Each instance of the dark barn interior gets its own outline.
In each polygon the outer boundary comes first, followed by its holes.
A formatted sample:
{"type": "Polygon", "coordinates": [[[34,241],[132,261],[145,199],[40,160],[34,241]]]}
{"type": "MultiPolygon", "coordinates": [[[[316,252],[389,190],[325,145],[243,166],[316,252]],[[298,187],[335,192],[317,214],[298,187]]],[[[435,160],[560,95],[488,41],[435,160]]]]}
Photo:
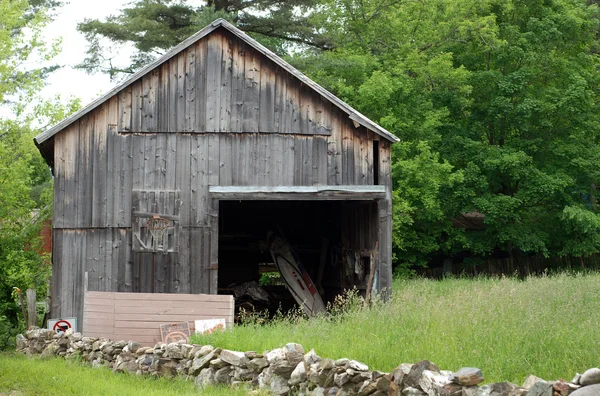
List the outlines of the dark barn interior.
{"type": "Polygon", "coordinates": [[[269,231],[276,232],[285,238],[297,253],[302,263],[320,292],[325,302],[330,301],[344,289],[355,287],[363,294],[366,290],[373,252],[375,246],[373,237],[377,231],[377,203],[373,201],[307,201],[269,200],[263,201],[221,201],[219,213],[219,266],[218,283],[219,293],[231,293],[234,286],[254,281],[259,282],[263,276],[261,284],[274,300],[270,307],[286,309],[296,305],[293,298],[283,284],[267,285],[263,273],[273,274],[278,272],[267,245],[267,235],[269,231]]]}

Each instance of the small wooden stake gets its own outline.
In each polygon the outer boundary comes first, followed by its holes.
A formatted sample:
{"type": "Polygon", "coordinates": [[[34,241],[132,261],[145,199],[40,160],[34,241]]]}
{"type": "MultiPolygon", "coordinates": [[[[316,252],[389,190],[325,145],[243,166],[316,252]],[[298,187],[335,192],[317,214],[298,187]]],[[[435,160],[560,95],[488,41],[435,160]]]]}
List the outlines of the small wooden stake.
{"type": "Polygon", "coordinates": [[[36,291],[33,289],[26,289],[27,303],[27,326],[29,330],[37,325],[37,321],[36,300],[36,291]]]}

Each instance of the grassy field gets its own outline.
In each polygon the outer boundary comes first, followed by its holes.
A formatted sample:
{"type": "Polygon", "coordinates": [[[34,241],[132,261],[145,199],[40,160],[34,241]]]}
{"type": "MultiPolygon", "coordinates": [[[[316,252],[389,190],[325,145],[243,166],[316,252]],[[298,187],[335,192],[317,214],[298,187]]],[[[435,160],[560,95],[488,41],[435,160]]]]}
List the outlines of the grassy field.
{"type": "MultiPolygon", "coordinates": [[[[156,379],[125,374],[115,374],[106,368],[94,369],[75,362],[54,358],[49,359],[29,358],[23,355],[5,353],[0,355],[0,394],[31,395],[139,395],[147,396],[152,395],[173,395],[199,394],[193,383],[182,380],[174,380],[156,379]]],[[[202,395],[211,396],[246,395],[248,390],[227,388],[223,387],[219,388],[214,387],[203,391],[202,395]]]]}
{"type": "Polygon", "coordinates": [[[492,279],[400,280],[395,280],[393,301],[389,304],[377,304],[371,309],[355,307],[344,314],[310,320],[295,318],[281,319],[271,324],[259,326],[248,324],[226,332],[196,339],[197,343],[210,344],[230,349],[263,351],[281,346],[288,342],[298,342],[306,348],[314,348],[320,356],[335,358],[348,357],[362,361],[374,369],[389,371],[402,362],[415,362],[425,359],[431,360],[443,369],[456,370],[464,366],[473,366],[481,368],[488,382],[511,381],[520,384],[529,373],[548,379],[571,379],[575,372],[582,372],[587,368],[600,366],[600,274],[574,275],[563,274],[522,280],[508,278],[492,279]]]}

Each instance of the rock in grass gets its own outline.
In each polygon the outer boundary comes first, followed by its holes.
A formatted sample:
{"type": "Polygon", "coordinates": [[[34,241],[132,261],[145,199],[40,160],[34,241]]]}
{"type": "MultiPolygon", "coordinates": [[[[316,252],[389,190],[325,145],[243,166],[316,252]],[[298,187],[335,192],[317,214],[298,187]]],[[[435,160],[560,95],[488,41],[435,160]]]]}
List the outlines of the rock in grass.
{"type": "Polygon", "coordinates": [[[213,349],[213,351],[202,357],[196,358],[193,360],[192,365],[189,371],[190,375],[194,376],[198,375],[201,371],[209,366],[211,360],[215,359],[218,355],[217,351],[213,349]]]}
{"type": "Polygon", "coordinates": [[[283,348],[285,355],[286,359],[290,362],[292,366],[296,366],[299,363],[304,360],[304,356],[305,352],[303,347],[299,344],[295,343],[288,343],[283,348]]]}
{"type": "Polygon", "coordinates": [[[587,370],[582,374],[580,379],[579,384],[583,386],[587,386],[596,384],[600,384],[600,368],[592,368],[587,370]]]}
{"type": "Polygon", "coordinates": [[[346,368],[352,369],[358,371],[368,371],[368,367],[366,364],[359,362],[355,360],[351,360],[347,362],[346,368]]]}
{"type": "Polygon", "coordinates": [[[247,358],[244,352],[240,352],[228,350],[223,350],[220,354],[219,358],[223,361],[229,364],[237,367],[241,367],[245,368],[250,359],[247,358]]]}
{"type": "Polygon", "coordinates": [[[306,381],[307,377],[306,368],[304,361],[303,361],[299,363],[293,371],[290,377],[289,381],[289,385],[294,386],[306,381]]]}
{"type": "Polygon", "coordinates": [[[451,374],[451,381],[457,384],[464,386],[474,386],[484,381],[484,378],[481,370],[477,368],[471,367],[464,367],[459,370],[451,374]]]}
{"type": "Polygon", "coordinates": [[[409,387],[404,388],[402,391],[402,395],[405,396],[427,396],[426,393],[425,393],[419,389],[412,387],[409,386],[409,387]]]}
{"type": "Polygon", "coordinates": [[[286,395],[290,392],[290,387],[288,385],[288,380],[278,375],[274,375],[272,379],[270,389],[271,387],[271,392],[276,395],[286,395]]]}
{"type": "Polygon", "coordinates": [[[529,389],[527,394],[530,396],[553,396],[554,392],[554,390],[552,384],[548,382],[544,381],[538,381],[529,389]]]}
{"type": "Polygon", "coordinates": [[[422,377],[423,371],[427,370],[438,373],[440,372],[440,369],[433,363],[427,360],[425,360],[414,364],[411,368],[410,372],[406,375],[404,377],[403,381],[405,386],[411,387],[418,388],[422,377]]]}
{"type": "Polygon", "coordinates": [[[591,385],[583,387],[579,389],[572,393],[571,394],[570,396],[596,396],[600,395],[600,384],[593,384],[595,385],[591,385]]]}
{"type": "Polygon", "coordinates": [[[531,374],[527,376],[522,386],[524,389],[529,390],[534,385],[538,382],[542,382],[544,381],[543,379],[531,374]]]}

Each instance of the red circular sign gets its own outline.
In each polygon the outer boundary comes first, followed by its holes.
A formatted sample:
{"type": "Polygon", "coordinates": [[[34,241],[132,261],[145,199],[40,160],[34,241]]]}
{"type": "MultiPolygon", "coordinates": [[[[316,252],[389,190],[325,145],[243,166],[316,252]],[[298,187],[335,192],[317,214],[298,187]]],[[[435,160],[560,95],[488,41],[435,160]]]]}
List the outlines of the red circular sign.
{"type": "Polygon", "coordinates": [[[57,334],[61,334],[72,328],[72,327],[71,323],[65,320],[59,320],[54,324],[53,329],[57,334]]]}

